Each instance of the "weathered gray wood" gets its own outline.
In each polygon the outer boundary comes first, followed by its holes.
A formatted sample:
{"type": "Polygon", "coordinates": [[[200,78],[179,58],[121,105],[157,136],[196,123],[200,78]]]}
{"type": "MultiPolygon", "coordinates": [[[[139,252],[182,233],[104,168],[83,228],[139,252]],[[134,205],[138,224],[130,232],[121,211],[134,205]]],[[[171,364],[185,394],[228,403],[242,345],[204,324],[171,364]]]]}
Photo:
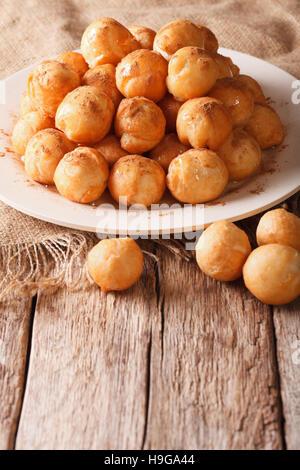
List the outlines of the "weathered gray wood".
{"type": "Polygon", "coordinates": [[[141,448],[144,434],[147,389],[148,355],[151,339],[151,318],[157,314],[156,303],[154,270],[151,261],[146,260],[146,266],[142,278],[136,286],[125,292],[104,294],[96,287],[71,292],[63,288],[52,295],[39,294],[34,321],[32,346],[27,385],[17,439],[17,449],[126,449],[141,448]]]}
{"type": "Polygon", "coordinates": [[[153,327],[152,342],[149,410],[145,449],[278,449],[282,448],[281,421],[276,365],[274,351],[271,309],[253,298],[246,290],[241,282],[223,284],[212,280],[202,274],[193,263],[186,263],[168,254],[160,254],[159,277],[160,299],[163,333],[158,318],[153,327]]]}
{"type": "Polygon", "coordinates": [[[10,298],[0,303],[0,450],[12,449],[14,445],[16,429],[19,418],[24,387],[26,358],[30,325],[31,299],[10,298]]]}
{"type": "Polygon", "coordinates": [[[284,421],[285,438],[287,449],[300,450],[300,298],[298,300],[289,305],[281,307],[274,307],[274,321],[276,334],[277,350],[277,354],[280,376],[280,385],[283,409],[284,421]]]}

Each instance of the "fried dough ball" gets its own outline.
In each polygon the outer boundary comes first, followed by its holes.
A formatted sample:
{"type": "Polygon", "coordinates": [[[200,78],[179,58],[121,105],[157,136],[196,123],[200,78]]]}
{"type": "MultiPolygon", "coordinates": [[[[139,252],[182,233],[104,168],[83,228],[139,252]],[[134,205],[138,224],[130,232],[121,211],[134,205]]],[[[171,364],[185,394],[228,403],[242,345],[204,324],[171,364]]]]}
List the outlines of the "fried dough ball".
{"type": "Polygon", "coordinates": [[[65,154],[71,151],[75,148],[75,144],[68,139],[62,132],[56,129],[45,129],[36,133],[29,141],[25,152],[24,161],[26,173],[35,181],[45,184],[54,184],[53,177],[58,164],[65,154]]]}
{"type": "Polygon", "coordinates": [[[35,111],[36,111],[36,109],[33,104],[28,95],[27,92],[24,92],[21,97],[20,104],[20,113],[21,117],[30,112],[35,111]]]}
{"type": "Polygon", "coordinates": [[[217,53],[212,53],[212,57],[213,57],[217,65],[218,71],[218,79],[235,76],[239,74],[239,67],[234,64],[230,58],[217,53]]]}
{"type": "Polygon", "coordinates": [[[101,287],[103,292],[114,291],[118,291],[127,289],[137,282],[142,273],[143,267],[143,253],[135,241],[130,238],[114,238],[112,239],[105,239],[101,241],[93,247],[88,256],[88,270],[90,275],[96,284],[101,287]]]}
{"type": "Polygon", "coordinates": [[[182,104],[183,103],[177,100],[170,94],[166,94],[164,98],[158,103],[159,106],[162,110],[166,119],[166,128],[168,132],[176,132],[176,123],[178,112],[182,104]]]}
{"type": "Polygon", "coordinates": [[[74,142],[82,144],[93,144],[103,139],[110,129],[114,113],[114,105],[112,101],[106,94],[99,92],[96,87],[88,86],[80,86],[66,96],[59,106],[56,116],[56,127],[66,133],[67,137],[74,142]]]}
{"type": "Polygon", "coordinates": [[[256,236],[258,245],[274,244],[275,243],[292,247],[300,251],[300,218],[294,214],[287,211],[284,209],[280,208],[278,209],[272,210],[264,214],[261,218],[257,228],[256,236]]]}
{"type": "Polygon", "coordinates": [[[146,49],[151,50],[153,49],[153,44],[156,33],[155,31],[151,29],[144,26],[138,25],[132,25],[128,27],[128,29],[139,43],[142,49],[146,49]]]}
{"type": "Polygon", "coordinates": [[[28,78],[27,83],[27,92],[30,99],[35,107],[39,108],[52,117],[54,117],[59,105],[65,96],[80,85],[80,76],[70,66],[60,62],[52,60],[48,60],[43,62],[33,69],[28,78]]]}
{"type": "Polygon", "coordinates": [[[239,76],[228,78],[218,79],[214,87],[209,93],[210,96],[222,101],[229,111],[232,118],[233,126],[236,127],[242,127],[247,124],[253,112],[254,106],[254,102],[252,93],[246,85],[239,81],[239,76]]]}
{"type": "Polygon", "coordinates": [[[121,147],[119,139],[113,134],[109,134],[102,140],[95,145],[94,144],[94,148],[103,155],[107,162],[110,167],[118,160],[122,157],[129,154],[121,147]]]}
{"type": "Polygon", "coordinates": [[[269,106],[259,104],[255,104],[253,113],[248,122],[246,126],[246,130],[257,140],[261,148],[264,149],[274,146],[280,145],[284,141],[285,136],[282,124],[280,118],[275,110],[269,106]]]}
{"type": "Polygon", "coordinates": [[[162,197],[166,187],[165,178],[165,172],[157,162],[145,157],[138,155],[130,155],[121,158],[115,163],[110,174],[108,186],[112,196],[118,203],[120,197],[127,198],[126,202],[128,206],[135,204],[141,204],[147,207],[151,205],[159,202],[162,197]]]}
{"type": "Polygon", "coordinates": [[[155,102],[163,98],[166,92],[166,79],[168,71],[168,65],[166,60],[161,55],[156,52],[145,49],[139,49],[129,54],[121,60],[116,69],[116,83],[118,88],[125,97],[130,98],[137,96],[142,96],[152,100],[155,102]]]}
{"type": "Polygon", "coordinates": [[[213,98],[207,97],[202,97],[189,100],[184,103],[179,110],[177,118],[177,133],[180,141],[186,145],[190,145],[195,148],[199,148],[208,147],[213,150],[217,149],[225,140],[232,131],[232,121],[229,112],[222,102],[213,98]]]}
{"type": "Polygon", "coordinates": [[[257,81],[251,77],[250,76],[241,74],[242,75],[239,75],[237,80],[241,83],[243,83],[249,90],[252,94],[254,101],[254,103],[265,104],[266,104],[266,99],[263,92],[261,87],[257,81]]]}
{"type": "Polygon", "coordinates": [[[61,195],[72,201],[82,203],[89,203],[98,199],[106,189],[109,172],[108,166],[104,157],[94,149],[87,147],[78,147],[74,150],[66,154],[59,163],[54,174],[54,181],[57,189],[61,195]]]}
{"type": "Polygon", "coordinates": [[[228,171],[224,163],[216,153],[207,149],[191,149],[173,159],[169,166],[167,177],[167,186],[174,197],[178,200],[184,203],[188,203],[192,204],[203,203],[216,199],[223,191],[228,181],[228,171]]]}
{"type": "Polygon", "coordinates": [[[189,99],[206,95],[216,82],[218,74],[218,68],[216,63],[212,56],[209,52],[197,47],[183,47],[176,52],[169,61],[167,83],[168,90],[178,101],[185,101],[189,99]]]}
{"type": "Polygon", "coordinates": [[[20,155],[24,155],[27,145],[30,139],[39,131],[43,129],[50,128],[54,127],[54,119],[50,117],[41,111],[39,110],[27,113],[18,120],[14,127],[12,134],[12,144],[15,151],[20,155]]]}
{"type": "Polygon", "coordinates": [[[231,222],[224,220],[215,222],[211,225],[203,232],[198,241],[196,247],[196,256],[197,264],[204,273],[213,278],[222,281],[232,281],[239,278],[242,274],[243,266],[251,251],[251,246],[247,234],[231,222]]]}
{"type": "Polygon", "coordinates": [[[241,180],[250,176],[259,168],[262,158],[260,146],[254,138],[244,130],[240,128],[235,128],[226,140],[221,145],[217,150],[218,154],[222,159],[226,165],[229,172],[229,176],[230,180],[241,180]]]}
{"type": "Polygon", "coordinates": [[[149,152],[149,156],[160,164],[167,173],[168,168],[172,160],[179,155],[187,151],[189,147],[181,143],[178,139],[176,134],[172,133],[164,136],[160,143],[153,149],[149,152]]]}
{"type": "Polygon", "coordinates": [[[89,67],[84,58],[80,53],[72,51],[66,51],[59,55],[56,60],[63,63],[68,65],[69,66],[82,78],[83,76],[87,71],[89,67]]]}
{"type": "Polygon", "coordinates": [[[214,52],[216,52],[218,48],[218,43],[215,37],[211,31],[201,25],[197,26],[193,23],[187,20],[180,19],[171,22],[162,27],[158,32],[155,37],[153,45],[153,49],[160,53],[165,59],[169,61],[172,55],[178,50],[187,46],[193,46],[214,52]]]}
{"type": "Polygon", "coordinates": [[[90,68],[100,65],[109,63],[115,65],[124,57],[131,52],[141,47],[139,43],[127,28],[114,19],[103,17],[90,24],[84,32],[81,41],[81,51],[90,68]]]}
{"type": "Polygon", "coordinates": [[[100,65],[88,70],[85,74],[83,78],[82,83],[84,85],[94,86],[100,91],[107,94],[113,102],[116,108],[117,108],[119,104],[122,99],[122,96],[118,89],[116,85],[116,70],[114,65],[110,64],[103,64],[105,65],[100,65]]]}
{"type": "Polygon", "coordinates": [[[290,302],[297,298],[300,294],[300,252],[293,247],[276,244],[267,244],[259,247],[252,251],[245,264],[243,270],[243,274],[245,285],[253,295],[263,302],[272,305],[282,305],[290,302]]]}
{"type": "Polygon", "coordinates": [[[136,98],[123,99],[120,104],[115,117],[115,131],[117,136],[121,138],[121,147],[130,153],[143,153],[155,147],[163,137],[165,132],[166,120],[161,109],[152,101],[143,97],[134,97],[136,98]]]}

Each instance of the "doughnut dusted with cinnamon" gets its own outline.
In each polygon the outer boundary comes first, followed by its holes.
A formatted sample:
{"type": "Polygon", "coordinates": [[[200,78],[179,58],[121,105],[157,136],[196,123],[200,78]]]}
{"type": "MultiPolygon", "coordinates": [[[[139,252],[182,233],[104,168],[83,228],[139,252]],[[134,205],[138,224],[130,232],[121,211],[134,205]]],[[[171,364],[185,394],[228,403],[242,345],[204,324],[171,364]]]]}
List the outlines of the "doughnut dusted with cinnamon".
{"type": "Polygon", "coordinates": [[[206,149],[191,149],[173,159],[169,166],[167,177],[167,185],[172,195],[178,200],[184,203],[194,204],[207,202],[216,199],[222,193],[226,186],[228,181],[228,171],[222,159],[213,151],[206,149]]]}
{"type": "Polygon", "coordinates": [[[50,117],[43,112],[39,110],[29,112],[22,116],[20,118],[16,123],[13,129],[12,136],[12,145],[14,150],[20,155],[24,155],[27,145],[30,139],[39,131],[43,129],[49,128],[53,128],[55,126],[54,119],[50,117]]]}
{"type": "Polygon", "coordinates": [[[198,241],[196,247],[196,256],[197,264],[204,273],[217,280],[224,281],[232,281],[238,279],[242,274],[242,270],[247,258],[251,251],[251,246],[247,234],[233,223],[225,220],[221,220],[212,224],[203,232],[198,241]]]}
{"type": "Polygon", "coordinates": [[[122,157],[128,155],[128,152],[123,149],[120,144],[120,140],[113,134],[109,134],[103,139],[94,146],[95,149],[104,156],[109,166],[111,166],[118,160],[122,157]]]}
{"type": "Polygon", "coordinates": [[[162,110],[166,119],[166,130],[169,132],[176,132],[176,123],[178,112],[182,104],[183,103],[175,99],[172,95],[167,93],[164,98],[160,101],[158,103],[159,106],[162,110]]]}
{"type": "Polygon", "coordinates": [[[163,169],[157,162],[145,157],[138,155],[129,155],[119,159],[114,165],[110,174],[108,186],[112,197],[118,202],[121,197],[123,202],[130,206],[134,204],[148,206],[158,203],[162,197],[164,193],[166,185],[165,178],[165,173],[163,169]]]}
{"type": "Polygon", "coordinates": [[[80,203],[89,203],[97,200],[102,194],[106,188],[109,174],[108,164],[103,156],[93,148],[85,147],[77,147],[76,149],[66,154],[60,161],[54,173],[54,182],[59,193],[63,196],[72,201],[80,203]]]}
{"type": "Polygon", "coordinates": [[[73,51],[67,51],[62,53],[58,56],[56,60],[60,62],[64,63],[71,67],[74,71],[78,73],[81,79],[83,76],[87,71],[89,67],[81,53],[80,53],[73,51]]]}
{"type": "Polygon", "coordinates": [[[156,52],[145,49],[139,49],[129,54],[121,60],[116,69],[116,83],[119,90],[125,97],[130,98],[137,96],[143,96],[156,102],[163,98],[166,92],[166,79],[168,71],[168,63],[161,55],[156,52]]]}
{"type": "Polygon", "coordinates": [[[209,52],[199,48],[200,47],[183,47],[173,54],[169,62],[168,69],[167,84],[168,90],[178,101],[185,101],[189,99],[206,95],[216,82],[218,75],[218,68],[216,63],[212,56],[209,52]]]}
{"type": "Polygon", "coordinates": [[[178,139],[177,135],[174,132],[169,134],[165,135],[159,144],[149,152],[149,156],[163,167],[163,169],[167,172],[170,164],[173,159],[179,155],[187,151],[189,147],[181,143],[178,139]]]}
{"type": "Polygon", "coordinates": [[[233,63],[230,57],[227,57],[222,55],[218,53],[211,53],[211,54],[215,61],[217,65],[218,70],[218,74],[217,78],[219,79],[239,75],[239,67],[233,63]]]}
{"type": "Polygon", "coordinates": [[[257,81],[253,78],[247,75],[242,74],[238,76],[237,81],[244,84],[249,90],[252,94],[254,101],[254,103],[265,104],[266,104],[266,99],[263,92],[261,87],[257,81]]]}
{"type": "Polygon", "coordinates": [[[290,246],[300,251],[300,218],[282,208],[278,208],[267,212],[261,218],[257,227],[256,236],[258,245],[272,244],[275,243],[290,246]]]}
{"type": "Polygon", "coordinates": [[[164,136],[166,124],[166,120],[161,109],[152,101],[143,97],[134,97],[136,98],[123,99],[120,104],[115,117],[115,134],[120,137],[121,147],[130,153],[143,153],[155,147],[164,136]]]}
{"type": "Polygon", "coordinates": [[[222,144],[232,131],[232,120],[228,110],[221,101],[208,97],[202,97],[189,100],[184,103],[179,110],[177,118],[177,133],[180,141],[186,145],[190,145],[195,148],[201,148],[206,147],[215,150],[222,144]]]}
{"type": "Polygon", "coordinates": [[[280,145],[284,141],[285,136],[282,124],[279,116],[275,110],[271,107],[267,105],[255,104],[253,113],[246,125],[246,129],[258,142],[261,148],[264,149],[274,146],[280,145]]]}
{"type": "Polygon", "coordinates": [[[181,19],[172,21],[161,28],[156,34],[153,45],[153,49],[160,53],[165,59],[169,61],[172,55],[178,50],[187,46],[195,46],[209,51],[216,52],[218,48],[218,43],[213,33],[209,29],[199,25],[199,26],[187,20],[181,19]]]}
{"type": "Polygon", "coordinates": [[[29,75],[27,82],[27,93],[31,101],[36,108],[40,109],[50,116],[54,118],[59,105],[65,96],[74,89],[80,86],[80,76],[70,66],[58,61],[50,60],[46,60],[34,68],[29,75]]]}
{"type": "Polygon", "coordinates": [[[212,90],[210,90],[209,95],[223,102],[228,109],[232,118],[233,126],[236,127],[242,127],[246,125],[252,115],[254,108],[254,101],[252,93],[246,85],[239,80],[239,76],[234,76],[236,77],[228,78],[218,79],[212,90]]]}
{"type": "Polygon", "coordinates": [[[133,285],[138,280],[142,273],[143,267],[143,254],[140,248],[132,238],[112,238],[101,240],[98,244],[93,247],[88,256],[88,272],[96,284],[101,288],[103,292],[116,291],[127,289],[133,285]]]}
{"type": "Polygon", "coordinates": [[[105,93],[110,97],[114,104],[116,109],[123,97],[116,85],[116,69],[114,65],[110,64],[103,64],[105,65],[100,65],[88,70],[83,77],[82,82],[83,85],[95,86],[99,91],[105,93]]]}
{"type": "Polygon", "coordinates": [[[64,132],[71,141],[82,144],[94,144],[103,139],[110,129],[115,109],[113,102],[106,94],[99,92],[96,87],[88,86],[81,86],[76,89],[67,95],[61,103],[58,108],[55,121],[56,127],[64,132]]]}
{"type": "Polygon", "coordinates": [[[24,159],[25,171],[32,179],[40,183],[47,184],[54,184],[53,178],[57,165],[64,156],[64,155],[75,149],[75,144],[68,139],[64,134],[64,133],[56,129],[45,129],[36,133],[29,141],[25,152],[24,159]]]}
{"type": "Polygon", "coordinates": [[[300,252],[294,248],[278,244],[268,244],[256,248],[249,256],[243,268],[243,274],[245,285],[253,295],[263,302],[272,305],[282,305],[290,302],[296,299],[300,294],[300,252]]]}
{"type": "Polygon", "coordinates": [[[236,180],[236,181],[244,179],[254,174],[261,164],[262,159],[262,155],[260,147],[257,141],[247,132],[243,129],[239,128],[234,128],[232,132],[224,142],[218,147],[217,152],[226,165],[229,172],[229,176],[230,180],[236,180]]]}
{"type": "Polygon", "coordinates": [[[147,49],[152,50],[153,48],[153,44],[156,33],[155,31],[150,28],[143,26],[134,24],[134,25],[129,26],[128,29],[139,43],[141,48],[143,49],[147,49]]]}
{"type": "Polygon", "coordinates": [[[84,57],[90,68],[92,68],[98,65],[109,64],[117,65],[120,60],[128,54],[133,51],[140,48],[140,44],[126,27],[121,24],[116,20],[112,18],[103,17],[91,23],[86,29],[83,34],[81,42],[81,50],[84,57]]]}

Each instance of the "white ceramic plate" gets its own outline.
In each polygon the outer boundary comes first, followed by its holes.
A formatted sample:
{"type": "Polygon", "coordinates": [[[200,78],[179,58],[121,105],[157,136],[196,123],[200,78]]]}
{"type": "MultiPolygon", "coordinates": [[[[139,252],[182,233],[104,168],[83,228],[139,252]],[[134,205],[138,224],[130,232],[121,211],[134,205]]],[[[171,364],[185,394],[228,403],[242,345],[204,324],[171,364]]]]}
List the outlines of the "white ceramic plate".
{"type": "Polygon", "coordinates": [[[283,146],[263,152],[263,170],[239,187],[228,189],[218,200],[200,207],[184,206],[169,207],[176,202],[167,194],[162,202],[166,203],[165,208],[158,208],[151,210],[126,211],[117,209],[109,195],[105,193],[96,205],[83,205],[71,202],[59,195],[53,187],[47,187],[31,181],[25,173],[21,159],[13,155],[9,148],[9,138],[6,134],[10,133],[17,113],[20,97],[25,88],[26,79],[32,67],[22,70],[5,80],[3,92],[4,104],[0,104],[0,155],[5,157],[0,158],[0,200],[22,212],[42,220],[68,227],[102,233],[137,234],[186,232],[202,228],[203,224],[207,224],[222,219],[234,221],[248,217],[274,206],[300,189],[300,160],[299,156],[300,108],[292,102],[292,95],[295,90],[292,86],[296,79],[291,75],[272,65],[254,57],[238,52],[221,48],[221,53],[230,57],[240,67],[241,73],[248,74],[255,78],[262,86],[266,96],[272,99],[271,103],[278,112],[284,124],[287,135],[283,146]]]}

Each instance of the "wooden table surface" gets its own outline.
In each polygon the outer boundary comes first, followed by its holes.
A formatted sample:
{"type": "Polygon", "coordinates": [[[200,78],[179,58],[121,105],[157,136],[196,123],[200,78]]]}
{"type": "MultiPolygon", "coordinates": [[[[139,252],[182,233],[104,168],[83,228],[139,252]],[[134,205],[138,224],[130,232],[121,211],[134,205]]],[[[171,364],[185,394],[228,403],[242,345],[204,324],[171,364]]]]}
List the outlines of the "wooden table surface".
{"type": "MultiPolygon", "coordinates": [[[[281,308],[264,305],[254,298],[245,288],[241,280],[233,283],[221,283],[204,276],[193,261],[187,262],[151,240],[143,242],[143,247],[156,255],[158,261],[146,255],[144,271],[139,282],[127,292],[103,294],[96,286],[78,288],[74,293],[62,288],[49,296],[40,291],[34,299],[9,298],[0,308],[0,449],[7,449],[300,449],[300,300],[281,308]]],[[[256,218],[244,222],[248,229],[256,229],[256,218]]]]}

